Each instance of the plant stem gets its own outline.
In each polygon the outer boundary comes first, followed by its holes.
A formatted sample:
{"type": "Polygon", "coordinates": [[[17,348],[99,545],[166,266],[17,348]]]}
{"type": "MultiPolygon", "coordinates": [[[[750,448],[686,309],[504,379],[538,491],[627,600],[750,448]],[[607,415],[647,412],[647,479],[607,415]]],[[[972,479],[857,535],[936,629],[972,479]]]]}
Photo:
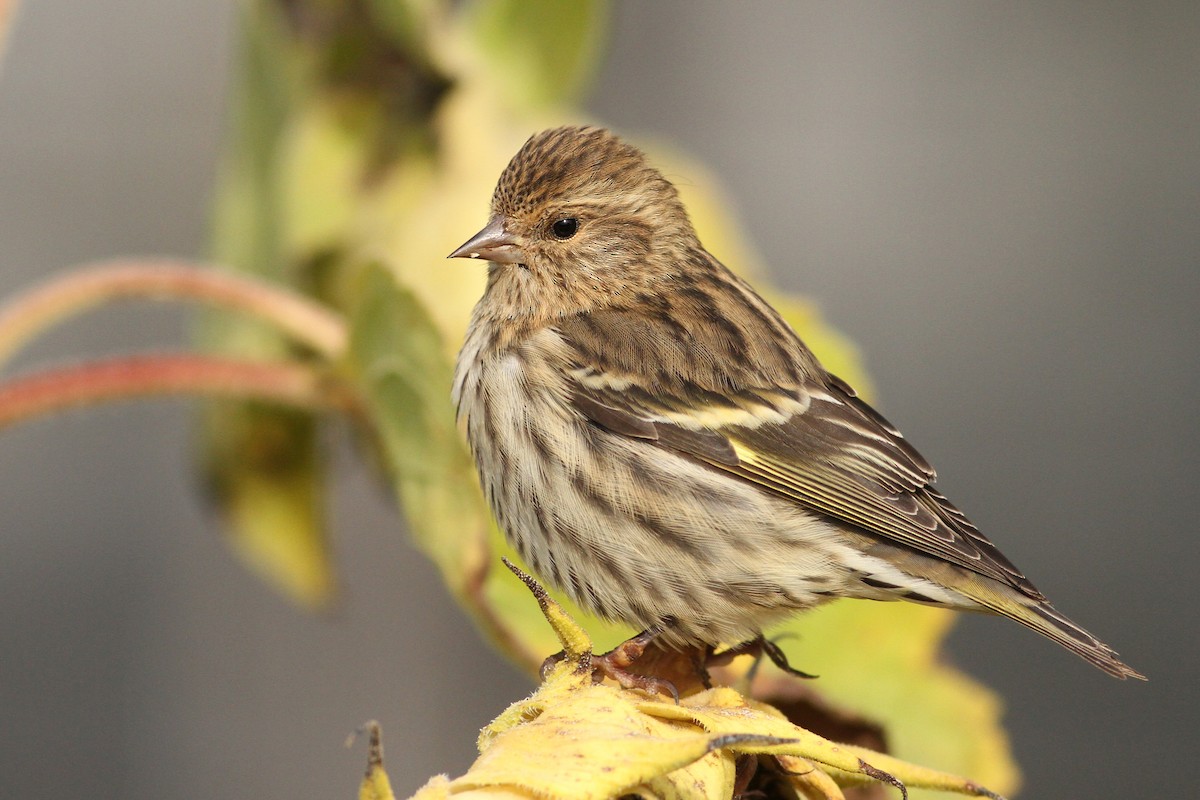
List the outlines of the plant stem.
{"type": "Polygon", "coordinates": [[[0,0],[0,60],[2,60],[5,53],[9,31],[13,24],[15,17],[17,8],[17,0],[0,0]]]}
{"type": "Polygon", "coordinates": [[[146,259],[142,260],[116,260],[78,267],[16,297],[0,310],[0,365],[36,334],[65,318],[114,299],[135,297],[192,299],[246,312],[272,323],[330,360],[340,357],[345,349],[348,335],[345,322],[338,314],[294,292],[263,281],[169,259],[146,259]]]}
{"type": "Polygon", "coordinates": [[[0,429],[42,415],[107,401],[176,394],[192,394],[246,398],[305,408],[321,408],[339,404],[336,388],[313,366],[290,362],[249,362],[217,357],[189,354],[162,354],[119,358],[52,369],[15,379],[0,385],[0,429]]]}

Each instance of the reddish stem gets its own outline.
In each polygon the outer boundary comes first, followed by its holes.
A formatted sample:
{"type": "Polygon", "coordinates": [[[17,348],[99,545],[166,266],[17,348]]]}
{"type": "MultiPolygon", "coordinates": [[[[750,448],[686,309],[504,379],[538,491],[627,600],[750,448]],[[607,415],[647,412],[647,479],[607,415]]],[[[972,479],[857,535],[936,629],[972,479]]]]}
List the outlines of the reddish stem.
{"type": "Polygon", "coordinates": [[[348,338],[346,322],[333,311],[288,289],[255,279],[208,267],[201,267],[169,259],[147,260],[118,260],[80,267],[30,290],[10,301],[0,312],[0,363],[40,331],[64,318],[111,300],[130,297],[173,298],[200,300],[248,313],[270,322],[329,359],[336,359],[344,352],[348,338]]]}
{"type": "Polygon", "coordinates": [[[164,354],[127,357],[47,370],[0,384],[0,429],[41,415],[106,401],[176,394],[191,394],[248,398],[305,408],[320,408],[338,404],[331,386],[313,367],[290,362],[251,362],[191,354],[164,354]]]}
{"type": "Polygon", "coordinates": [[[0,60],[2,60],[5,53],[8,37],[8,33],[15,17],[17,0],[0,0],[0,60]]]}

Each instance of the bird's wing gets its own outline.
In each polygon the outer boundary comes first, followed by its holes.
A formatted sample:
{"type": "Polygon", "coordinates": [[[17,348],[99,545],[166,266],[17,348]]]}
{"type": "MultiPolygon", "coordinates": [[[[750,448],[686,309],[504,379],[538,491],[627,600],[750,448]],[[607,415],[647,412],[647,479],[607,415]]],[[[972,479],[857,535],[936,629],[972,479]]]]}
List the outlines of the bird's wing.
{"type": "MultiPolygon", "coordinates": [[[[859,397],[847,384],[827,373],[807,375],[791,386],[747,387],[734,381],[721,389],[676,380],[651,382],[622,369],[610,370],[595,348],[585,348],[589,357],[573,373],[572,404],[584,418],[605,430],[683,454],[848,525],[1008,584],[1035,599],[1043,596],[987,538],[957,509],[931,487],[935,471],[892,425],[859,397]]],[[[570,343],[571,333],[568,323],[559,332],[570,343]]],[[[630,347],[630,342],[609,342],[615,347],[630,347]]]]}

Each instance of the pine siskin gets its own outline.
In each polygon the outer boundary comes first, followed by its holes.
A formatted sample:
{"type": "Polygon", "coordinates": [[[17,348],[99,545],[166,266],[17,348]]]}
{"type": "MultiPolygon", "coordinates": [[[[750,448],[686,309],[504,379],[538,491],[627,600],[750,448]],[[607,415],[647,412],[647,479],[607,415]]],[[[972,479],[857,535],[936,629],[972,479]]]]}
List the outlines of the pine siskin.
{"type": "Polygon", "coordinates": [[[476,308],[456,369],[454,395],[489,503],[508,538],[534,571],[597,615],[654,630],[669,647],[743,642],[784,616],[836,598],[896,599],[1007,616],[1054,640],[1116,678],[1141,677],[1102,642],[1057,612],[1021,572],[932,486],[935,471],[892,425],[823,367],[774,309],[702,247],[674,188],[637,150],[601,128],[565,127],[538,133],[526,142],[498,179],[488,225],[449,256],[489,260],[487,288],[476,308]]]}

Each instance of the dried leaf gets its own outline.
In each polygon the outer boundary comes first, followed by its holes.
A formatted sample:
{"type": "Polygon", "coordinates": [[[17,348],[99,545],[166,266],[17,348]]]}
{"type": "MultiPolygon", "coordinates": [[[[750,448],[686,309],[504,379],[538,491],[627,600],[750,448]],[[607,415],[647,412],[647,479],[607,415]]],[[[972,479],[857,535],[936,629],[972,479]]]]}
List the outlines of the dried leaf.
{"type": "Polygon", "coordinates": [[[541,594],[538,598],[566,656],[549,670],[545,682],[533,696],[512,705],[480,733],[480,756],[466,774],[445,784],[438,778],[419,793],[420,797],[457,795],[461,792],[501,791],[547,799],[599,800],[631,794],[685,799],[730,797],[734,791],[739,756],[768,756],[774,779],[790,782],[795,791],[810,797],[839,798],[839,786],[878,781],[893,785],[924,786],[962,794],[997,796],[960,777],[910,764],[884,754],[832,742],[791,724],[777,709],[747,699],[731,688],[717,688],[687,695],[678,704],[592,680],[590,642],[581,627],[541,594]]]}

